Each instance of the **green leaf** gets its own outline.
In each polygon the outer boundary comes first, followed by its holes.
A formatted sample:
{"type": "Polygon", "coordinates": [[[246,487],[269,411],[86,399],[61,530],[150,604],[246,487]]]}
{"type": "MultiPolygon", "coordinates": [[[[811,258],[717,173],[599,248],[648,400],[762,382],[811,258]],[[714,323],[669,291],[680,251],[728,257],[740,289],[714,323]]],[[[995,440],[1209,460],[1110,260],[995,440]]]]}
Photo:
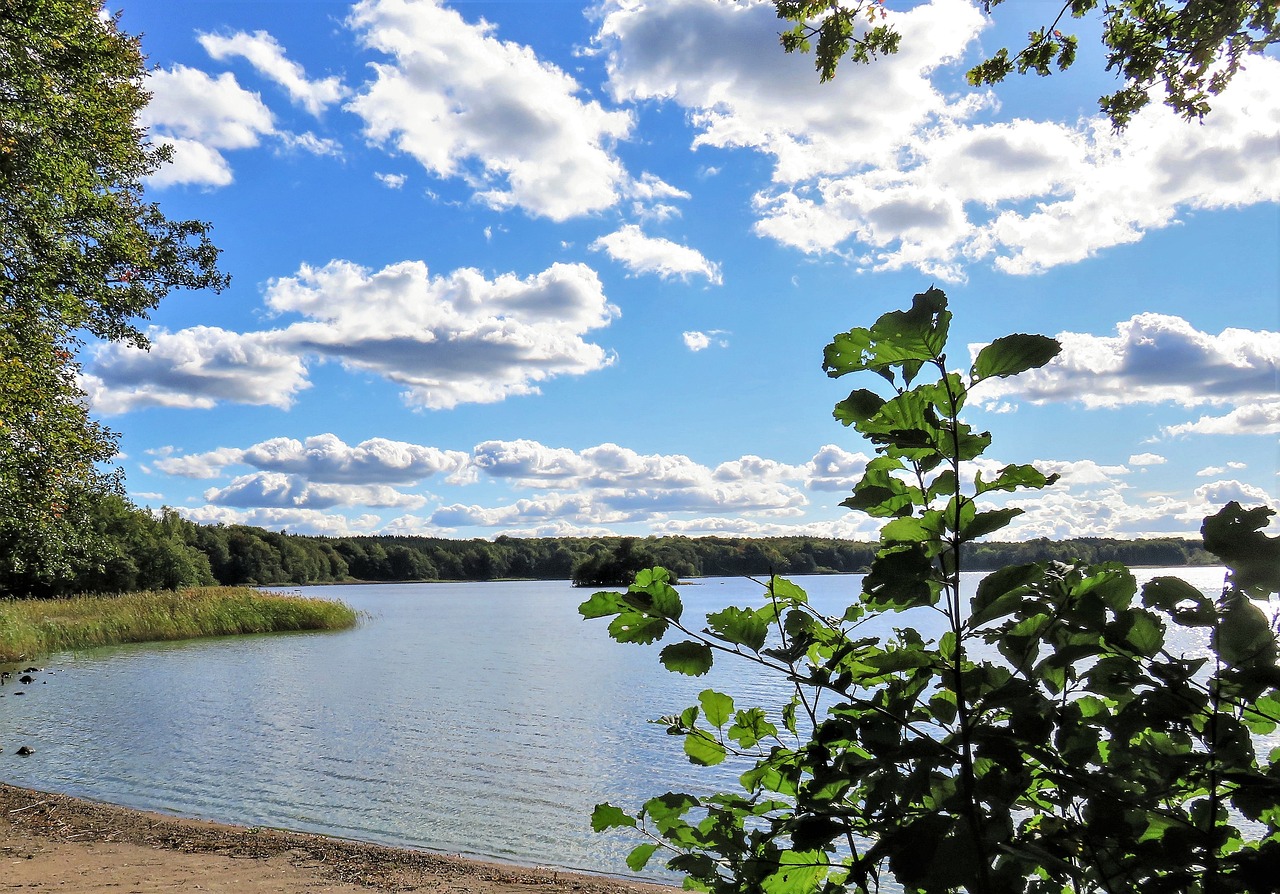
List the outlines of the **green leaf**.
{"type": "Polygon", "coordinates": [[[995,340],[980,350],[974,361],[971,371],[972,380],[974,384],[984,379],[995,377],[1006,377],[1044,366],[1061,352],[1062,346],[1057,340],[1042,335],[1012,334],[995,340]]]}
{"type": "Polygon", "coordinates": [[[733,715],[734,705],[732,697],[715,691],[711,689],[706,689],[700,693],[698,698],[707,721],[717,728],[724,726],[733,715]]]}
{"type": "Polygon", "coordinates": [[[808,600],[806,591],[788,579],[779,577],[773,577],[769,584],[771,595],[781,603],[789,607],[797,605],[806,604],[808,600]]]}
{"type": "Polygon", "coordinates": [[[711,648],[703,643],[692,641],[684,641],[666,646],[660,653],[660,662],[670,671],[690,676],[700,676],[708,672],[713,665],[713,653],[711,648]]]}
{"type": "Polygon", "coordinates": [[[726,748],[703,730],[695,730],[686,734],[684,742],[684,751],[691,763],[702,766],[713,766],[723,762],[726,756],[726,748]]]}
{"type": "Polygon", "coordinates": [[[864,389],[859,389],[850,393],[849,397],[835,405],[833,416],[844,425],[848,426],[864,422],[875,416],[885,404],[885,400],[875,393],[864,389]]]}
{"type": "Polygon", "coordinates": [[[909,544],[881,550],[874,560],[870,570],[863,580],[863,588],[869,606],[874,609],[902,610],[936,604],[940,591],[934,580],[934,568],[927,552],[922,544],[909,544]]]}
{"type": "Polygon", "coordinates": [[[1231,601],[1220,622],[1211,635],[1211,645],[1220,657],[1227,665],[1235,667],[1263,665],[1275,662],[1277,651],[1275,639],[1266,615],[1255,605],[1242,595],[1231,601]]]}
{"type": "Polygon", "coordinates": [[[1134,610],[1126,613],[1127,628],[1124,633],[1125,641],[1137,654],[1149,657],[1155,656],[1164,644],[1164,626],[1153,614],[1139,610],[1134,610]]]}
{"type": "Polygon", "coordinates": [[[1011,492],[1021,489],[1041,489],[1056,482],[1060,477],[1057,473],[1047,476],[1031,465],[1022,464],[1020,465],[1008,465],[1001,469],[996,478],[989,482],[984,481],[980,471],[975,474],[975,496],[995,490],[1011,492]]]}
{"type": "Polygon", "coordinates": [[[612,828],[634,828],[637,824],[635,819],[616,807],[607,803],[602,803],[595,806],[591,819],[592,830],[597,833],[612,828]]]}
{"type": "Polygon", "coordinates": [[[658,848],[658,845],[654,843],[645,843],[634,848],[627,857],[626,861],[628,868],[635,872],[640,872],[646,867],[649,861],[658,848]]]}
{"type": "Polygon", "coordinates": [[[994,532],[1006,527],[1012,519],[1024,513],[1024,509],[1016,508],[1003,508],[1005,509],[990,510],[977,513],[971,521],[964,525],[959,533],[962,540],[970,541],[994,532]]]}
{"type": "Polygon", "coordinates": [[[636,580],[629,588],[623,600],[646,612],[675,622],[681,618],[683,606],[678,592],[668,584],[669,574],[664,568],[656,567],[638,572],[636,580]]]}
{"type": "Polygon", "coordinates": [[[737,742],[743,748],[751,748],[764,739],[777,736],[778,732],[777,727],[767,720],[764,710],[758,707],[736,712],[733,725],[729,729],[727,734],[730,740],[737,742]]]}
{"type": "Polygon", "coordinates": [[[709,630],[718,638],[737,645],[743,645],[756,652],[762,648],[767,638],[768,624],[755,610],[730,606],[720,611],[707,616],[709,630]]]}
{"type": "Polygon", "coordinates": [[[1217,612],[1212,600],[1195,587],[1180,578],[1165,576],[1151,579],[1142,587],[1142,602],[1145,607],[1161,609],[1170,614],[1181,624],[1188,626],[1207,626],[1216,622],[1217,612]]]}
{"type": "Polygon", "coordinates": [[[594,594],[580,605],[578,611],[584,619],[593,619],[618,614],[628,608],[621,594],[614,592],[602,591],[594,594]]]}
{"type": "Polygon", "coordinates": [[[667,630],[669,623],[665,618],[651,616],[635,611],[625,611],[617,616],[610,624],[608,630],[611,637],[617,642],[646,644],[651,643],[661,638],[667,630]]]}

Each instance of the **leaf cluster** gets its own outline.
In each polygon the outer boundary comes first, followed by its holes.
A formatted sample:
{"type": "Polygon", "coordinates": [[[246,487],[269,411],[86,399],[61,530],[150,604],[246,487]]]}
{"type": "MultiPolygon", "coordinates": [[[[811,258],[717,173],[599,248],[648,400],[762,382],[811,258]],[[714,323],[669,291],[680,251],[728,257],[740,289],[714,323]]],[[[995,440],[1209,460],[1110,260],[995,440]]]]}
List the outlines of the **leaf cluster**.
{"type": "MultiPolygon", "coordinates": [[[[1186,119],[1201,118],[1211,109],[1209,99],[1222,91],[1250,56],[1260,55],[1280,39],[1277,26],[1278,5],[1272,0],[1227,0],[1218,3],[1199,0],[1124,0],[1102,3],[1097,0],[1064,0],[1052,22],[1030,32],[1025,46],[1016,51],[1004,46],[967,73],[971,85],[999,83],[1012,73],[1046,75],[1069,68],[1077,60],[1078,38],[1059,29],[1064,19],[1100,15],[1108,71],[1114,71],[1123,86],[1099,99],[1099,108],[1120,129],[1156,95],[1163,94],[1163,102],[1186,119]]],[[[831,80],[844,57],[863,63],[898,50],[901,36],[887,23],[882,4],[866,0],[774,0],[779,18],[795,24],[780,36],[785,51],[812,51],[822,81],[831,80]]],[[[984,0],[984,10],[989,13],[1004,0],[984,0]]]]}
{"type": "Polygon", "coordinates": [[[709,689],[681,713],[661,718],[693,764],[710,766],[731,760],[744,767],[739,790],[706,796],[667,792],[632,813],[604,804],[592,816],[595,828],[632,827],[648,837],[628,861],[637,872],[661,850],[691,889],[720,892],[869,892],[891,878],[907,892],[1247,892],[1269,890],[1280,853],[1280,750],[1258,751],[1280,722],[1280,674],[1273,623],[1258,605],[1280,586],[1280,541],[1263,533],[1271,511],[1230,505],[1204,523],[1205,544],[1232,569],[1220,596],[1207,595],[1176,578],[1156,578],[1141,588],[1123,564],[1043,561],[1005,567],[985,577],[971,596],[959,584],[972,541],[1001,529],[1022,510],[1005,501],[1051,485],[1054,479],[1027,465],[1007,465],[990,478],[970,468],[991,441],[960,419],[969,392],[988,379],[1018,374],[1052,361],[1060,346],[1043,336],[1017,334],[998,338],[978,352],[966,373],[949,370],[945,351],[951,318],[943,292],[933,288],[873,324],[836,336],[823,355],[828,376],[874,373],[880,387],[855,390],[835,407],[835,417],[871,441],[877,453],[845,505],[886,521],[859,599],[834,619],[813,610],[800,586],[771,577],[759,606],[729,606],[706,617],[704,627],[686,620],[680,596],[661,567],[642,573],[625,593],[597,592],[579,608],[585,618],[610,618],[609,633],[617,641],[653,643],[675,634],[659,656],[672,672],[699,676],[723,659],[747,661],[787,681],[792,695],[783,705],[739,707],[729,695],[709,689]],[[868,619],[889,613],[911,620],[923,611],[945,618],[943,635],[930,640],[906,624],[888,638],[861,634],[868,619]]]}

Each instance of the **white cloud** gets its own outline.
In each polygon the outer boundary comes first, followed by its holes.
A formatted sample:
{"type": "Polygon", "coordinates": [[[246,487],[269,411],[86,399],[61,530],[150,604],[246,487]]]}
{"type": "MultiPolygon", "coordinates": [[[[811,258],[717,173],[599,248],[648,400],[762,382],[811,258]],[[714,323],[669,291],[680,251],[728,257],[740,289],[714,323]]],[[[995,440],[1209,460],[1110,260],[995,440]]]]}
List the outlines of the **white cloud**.
{"type": "Polygon", "coordinates": [[[334,261],[318,269],[305,264],[296,275],[271,281],[266,291],[266,304],[277,313],[296,312],[311,320],[292,324],[278,337],[302,353],[338,360],[347,368],[371,372],[405,387],[404,400],[413,407],[448,409],[463,403],[493,403],[511,396],[538,393],[538,382],[560,375],[579,375],[601,369],[613,361],[608,352],[582,338],[588,331],[606,326],[618,315],[618,309],[607,303],[597,274],[582,264],[555,264],[544,272],[521,279],[509,273],[488,281],[478,270],[464,269],[433,278],[423,262],[404,261],[375,272],[346,261],[334,261]]]}
{"type": "Polygon", "coordinates": [[[1229,328],[1215,334],[1199,331],[1181,317],[1145,312],[1117,325],[1114,337],[1067,332],[1057,335],[1064,351],[1048,365],[1013,378],[986,381],[975,397],[984,405],[1012,396],[1035,403],[1079,401],[1089,408],[1122,406],[1139,403],[1176,403],[1184,406],[1234,404],[1240,407],[1228,417],[1164,429],[1166,434],[1220,430],[1230,427],[1257,432],[1280,430],[1280,402],[1271,401],[1280,369],[1280,333],[1229,328]]]}
{"type": "Polygon", "coordinates": [[[156,135],[154,139],[171,147],[172,157],[170,162],[162,166],[147,178],[147,184],[157,188],[179,185],[188,185],[210,187],[221,187],[229,185],[234,181],[234,174],[225,157],[217,150],[196,141],[156,135]]]}
{"type": "Polygon", "coordinates": [[[230,72],[214,78],[204,72],[179,64],[170,68],[151,71],[146,84],[153,96],[139,115],[140,124],[149,129],[153,141],[174,145],[174,160],[150,178],[152,185],[188,184],[224,186],[232,182],[231,170],[221,151],[248,149],[259,145],[262,137],[276,133],[273,116],[258,95],[242,88],[230,72]]]}
{"type": "Polygon", "coordinates": [[[1164,456],[1153,453],[1132,454],[1128,460],[1128,465],[1139,466],[1144,466],[1165,464],[1167,460],[1164,456]]]}
{"type": "Polygon", "coordinates": [[[338,77],[330,77],[319,80],[308,80],[302,66],[286,57],[284,48],[266,31],[257,31],[252,34],[239,32],[229,35],[201,34],[197,39],[212,58],[221,61],[231,57],[243,57],[260,73],[285,88],[292,100],[317,117],[329,106],[347,96],[349,92],[338,77]]]}
{"type": "Polygon", "coordinates": [[[204,497],[210,504],[240,508],[324,509],[354,506],[420,508],[427,500],[419,495],[402,493],[387,485],[326,484],[310,482],[300,476],[273,472],[257,472],[238,477],[225,487],[205,490],[204,497]]]}
{"type": "Polygon", "coordinates": [[[750,514],[793,514],[808,501],[790,482],[802,478],[807,470],[750,455],[710,468],[680,454],[642,454],[609,442],[580,451],[551,447],[529,440],[483,442],[473,450],[472,465],[481,475],[510,482],[513,486],[548,491],[545,495],[496,508],[459,505],[444,507],[431,516],[431,523],[450,528],[473,524],[491,527],[558,519],[581,525],[600,525],[652,518],[674,512],[735,511],[750,514]]]}
{"type": "Polygon", "coordinates": [[[273,530],[287,530],[292,533],[334,537],[353,536],[372,533],[382,522],[378,516],[366,513],[352,519],[337,513],[322,510],[267,507],[244,510],[222,506],[208,505],[200,508],[175,507],[182,516],[200,524],[248,525],[273,530]]]}
{"type": "Polygon", "coordinates": [[[145,467],[143,471],[163,473],[167,475],[198,479],[211,479],[219,476],[227,466],[244,463],[244,450],[237,448],[220,448],[202,453],[186,455],[176,455],[174,448],[168,447],[148,452],[157,454],[161,457],[145,467]]]}
{"type": "Polygon", "coordinates": [[[634,274],[654,274],[665,280],[676,278],[686,281],[692,276],[704,276],[711,284],[720,285],[722,281],[719,265],[709,261],[698,251],[663,238],[646,236],[637,225],[625,225],[621,229],[595,240],[590,246],[591,250],[604,251],[614,260],[624,265],[634,274]]]}
{"type": "Polygon", "coordinates": [[[209,327],[151,332],[152,348],[148,353],[113,343],[96,348],[81,382],[98,413],[115,414],[146,406],[209,408],[221,401],[290,407],[298,391],[308,387],[307,359],[334,359],[349,369],[372,373],[405,387],[404,400],[415,408],[448,409],[463,403],[494,403],[511,396],[538,393],[538,383],[560,375],[581,375],[611,365],[614,356],[583,338],[591,330],[607,326],[620,312],[606,301],[599,277],[587,266],[558,264],[524,279],[508,273],[489,280],[472,268],[433,278],[424,263],[407,260],[375,272],[346,261],[334,261],[318,269],[304,265],[295,276],[271,280],[266,289],[266,305],[277,314],[294,313],[309,318],[284,328],[242,334],[209,327]]]}
{"type": "Polygon", "coordinates": [[[486,22],[467,23],[458,12],[431,2],[412,3],[407,0],[365,0],[354,7],[348,21],[363,45],[387,55],[388,61],[371,64],[374,78],[345,106],[364,120],[367,138],[412,156],[428,171],[442,178],[463,177],[474,190],[476,199],[495,208],[521,207],[534,215],[560,220],[613,206],[629,180],[612,147],[614,142],[629,135],[633,120],[628,112],[605,110],[597,101],[580,99],[581,86],[562,70],[537,58],[532,49],[494,37],[494,27],[486,22]]]}
{"type": "Polygon", "coordinates": [[[851,490],[863,475],[870,457],[862,453],[851,453],[838,446],[829,444],[819,449],[808,465],[806,480],[806,486],[813,491],[835,492],[851,490]]]}
{"type": "Polygon", "coordinates": [[[1167,436],[1178,436],[1192,434],[1219,435],[1267,435],[1280,433],[1280,401],[1267,401],[1237,408],[1222,416],[1202,416],[1195,422],[1177,424],[1163,428],[1161,434],[1167,436]]]}
{"type": "Polygon", "coordinates": [[[403,174],[385,173],[375,172],[374,176],[387,187],[393,189],[401,189],[407,180],[407,175],[403,174]]]}
{"type": "Polygon", "coordinates": [[[936,0],[888,16],[903,35],[903,51],[865,66],[848,64],[832,82],[818,85],[809,55],[778,52],[775,6],[766,0],[726,4],[715,0],[673,0],[660,4],[608,0],[598,38],[609,54],[610,87],[618,99],[671,101],[687,109],[698,134],[693,145],[749,148],[773,158],[775,186],[756,195],[757,232],[807,252],[848,252],[864,269],[893,270],[912,267],[934,277],[963,280],[968,264],[984,261],[1012,274],[1029,274],[1087,258],[1108,247],[1138,241],[1148,231],[1174,225],[1185,212],[1280,200],[1280,98],[1271,86],[1280,78],[1280,60],[1257,57],[1214,102],[1214,111],[1202,125],[1190,127],[1162,104],[1155,102],[1118,135],[1102,117],[1070,122],[977,120],[996,104],[987,91],[945,95],[932,84],[941,67],[977,59],[977,39],[985,24],[977,6],[962,0],[936,0]]]}
{"type": "Polygon", "coordinates": [[[340,157],[342,153],[341,145],[337,141],[327,138],[321,138],[310,132],[299,134],[281,132],[279,136],[286,149],[300,150],[316,156],[331,156],[340,157]]]}
{"type": "Polygon", "coordinates": [[[271,438],[246,448],[222,447],[200,454],[178,455],[172,447],[153,452],[161,457],[150,465],[157,472],[191,478],[216,478],[230,465],[246,465],[261,471],[294,475],[315,482],[356,484],[413,484],[436,475],[445,475],[451,483],[464,483],[470,479],[470,457],[467,453],[382,438],[370,438],[356,445],[348,445],[331,432],[300,440],[284,437],[271,438]]]}
{"type": "Polygon", "coordinates": [[[705,350],[714,344],[721,348],[727,348],[729,344],[728,339],[721,337],[729,334],[722,330],[710,330],[705,332],[699,331],[687,331],[682,333],[682,340],[686,348],[694,353],[705,350]]]}
{"type": "Polygon", "coordinates": [[[223,401],[288,408],[299,391],[310,387],[301,357],[281,343],[276,332],[240,334],[214,327],[199,326],[172,333],[161,329],[147,332],[152,346],[147,352],[116,342],[104,343],[92,349],[86,371],[80,381],[95,411],[109,416],[147,407],[210,408],[223,401]]]}
{"type": "Polygon", "coordinates": [[[371,438],[351,447],[333,434],[325,433],[301,441],[291,438],[272,438],[241,451],[241,461],[262,470],[303,476],[311,481],[365,484],[412,484],[434,475],[447,475],[453,478],[465,473],[470,461],[467,453],[382,438],[371,438]]]}

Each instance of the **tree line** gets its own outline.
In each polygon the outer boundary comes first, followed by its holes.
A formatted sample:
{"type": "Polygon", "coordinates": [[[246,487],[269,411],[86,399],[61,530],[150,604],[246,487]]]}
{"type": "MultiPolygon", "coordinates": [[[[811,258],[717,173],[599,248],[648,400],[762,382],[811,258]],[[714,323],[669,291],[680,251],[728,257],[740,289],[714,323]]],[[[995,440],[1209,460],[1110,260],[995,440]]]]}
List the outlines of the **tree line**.
{"type": "MultiPolygon", "coordinates": [[[[586,586],[610,586],[630,581],[627,575],[640,568],[661,565],[676,577],[788,575],[861,572],[872,565],[876,544],[814,537],[771,537],[761,538],[658,536],[461,539],[395,535],[336,537],[297,535],[241,525],[200,525],[167,508],[158,514],[136,508],[119,495],[107,495],[82,510],[94,548],[78,552],[67,575],[53,577],[12,567],[0,568],[0,596],[46,596],[166,589],[195,585],[300,585],[356,581],[483,581],[503,579],[571,580],[586,586]]],[[[974,544],[968,567],[983,570],[1044,559],[1166,566],[1213,563],[1198,541],[1174,538],[1125,541],[1095,538],[974,544]]]]}

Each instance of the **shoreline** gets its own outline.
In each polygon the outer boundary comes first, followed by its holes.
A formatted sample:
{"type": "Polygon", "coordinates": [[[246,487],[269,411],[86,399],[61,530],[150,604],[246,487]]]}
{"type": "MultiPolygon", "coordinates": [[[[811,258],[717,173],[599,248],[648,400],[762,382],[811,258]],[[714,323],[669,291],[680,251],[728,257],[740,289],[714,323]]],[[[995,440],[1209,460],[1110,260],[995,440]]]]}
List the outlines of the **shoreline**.
{"type": "Polygon", "coordinates": [[[285,830],[238,826],[137,810],[70,796],[22,788],[0,782],[0,859],[5,865],[1,887],[33,892],[75,891],[79,892],[192,890],[250,894],[277,892],[282,894],[428,891],[497,894],[664,894],[674,890],[660,885],[547,868],[525,867],[407,848],[399,848],[285,830]]]}

